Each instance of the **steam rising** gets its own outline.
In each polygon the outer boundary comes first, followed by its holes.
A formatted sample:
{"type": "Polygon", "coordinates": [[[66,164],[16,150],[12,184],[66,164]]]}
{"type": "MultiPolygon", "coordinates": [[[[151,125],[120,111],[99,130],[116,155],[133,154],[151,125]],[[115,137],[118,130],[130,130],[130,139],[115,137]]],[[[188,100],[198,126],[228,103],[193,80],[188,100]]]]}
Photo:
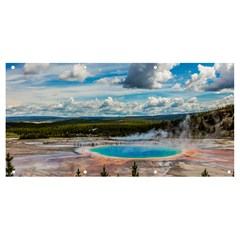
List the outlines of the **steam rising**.
{"type": "Polygon", "coordinates": [[[187,115],[185,119],[179,124],[180,132],[180,138],[191,138],[190,122],[190,115],[187,115]]]}
{"type": "MultiPolygon", "coordinates": [[[[124,140],[128,141],[135,140],[151,140],[157,138],[157,137],[164,138],[172,137],[172,132],[165,131],[161,129],[158,130],[152,129],[146,133],[140,133],[132,134],[128,136],[122,137],[114,137],[111,139],[118,140],[124,140]]],[[[190,117],[190,115],[187,115],[185,119],[179,124],[179,130],[177,133],[177,134],[181,139],[186,138],[191,138],[190,117]]]]}
{"type": "Polygon", "coordinates": [[[124,137],[114,137],[111,139],[118,140],[150,140],[155,138],[159,136],[160,137],[166,138],[169,135],[167,131],[164,131],[160,129],[160,130],[151,129],[151,130],[146,133],[140,133],[142,134],[138,133],[134,134],[124,137]]]}

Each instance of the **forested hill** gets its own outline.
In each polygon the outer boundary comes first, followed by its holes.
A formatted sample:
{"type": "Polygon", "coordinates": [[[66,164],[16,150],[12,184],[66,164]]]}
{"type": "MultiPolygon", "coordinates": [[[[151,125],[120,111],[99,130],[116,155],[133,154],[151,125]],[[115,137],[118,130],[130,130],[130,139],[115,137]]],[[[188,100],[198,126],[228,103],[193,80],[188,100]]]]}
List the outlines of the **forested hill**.
{"type": "Polygon", "coordinates": [[[234,138],[234,105],[230,105],[225,107],[207,112],[201,113],[168,115],[168,117],[157,116],[149,117],[124,117],[110,118],[110,117],[66,119],[58,119],[61,121],[46,122],[40,123],[7,121],[6,126],[7,136],[17,136],[23,139],[45,138],[52,137],[82,137],[93,136],[106,137],[125,136],[137,133],[145,133],[153,129],[158,130],[160,129],[168,132],[168,137],[178,137],[182,136],[185,137],[202,138],[206,137],[213,138],[234,138]]]}
{"type": "Polygon", "coordinates": [[[198,138],[204,137],[215,138],[229,138],[233,139],[234,137],[234,105],[228,105],[228,106],[207,112],[199,114],[195,114],[191,115],[190,120],[190,127],[192,136],[198,138]]]}

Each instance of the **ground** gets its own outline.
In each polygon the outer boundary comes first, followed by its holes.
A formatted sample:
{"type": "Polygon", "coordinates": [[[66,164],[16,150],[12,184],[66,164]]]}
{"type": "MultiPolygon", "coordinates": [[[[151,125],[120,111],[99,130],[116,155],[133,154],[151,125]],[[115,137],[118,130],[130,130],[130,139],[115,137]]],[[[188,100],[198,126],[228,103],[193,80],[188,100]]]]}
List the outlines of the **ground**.
{"type": "Polygon", "coordinates": [[[149,141],[133,141],[127,142],[129,144],[144,144],[164,146],[169,146],[181,148],[182,153],[171,157],[146,159],[126,159],[106,157],[95,154],[88,151],[90,147],[98,145],[108,145],[127,144],[126,141],[110,140],[99,138],[85,138],[59,139],[19,140],[15,138],[8,138],[6,142],[6,151],[15,158],[12,160],[16,170],[15,176],[74,176],[78,168],[83,176],[99,176],[104,164],[111,176],[131,176],[131,170],[130,166],[136,161],[141,176],[200,176],[206,167],[211,176],[232,176],[232,171],[234,168],[234,142],[230,140],[218,139],[172,139],[168,138],[162,139],[157,139],[149,141]],[[87,170],[87,174],[82,173],[87,170]]]}

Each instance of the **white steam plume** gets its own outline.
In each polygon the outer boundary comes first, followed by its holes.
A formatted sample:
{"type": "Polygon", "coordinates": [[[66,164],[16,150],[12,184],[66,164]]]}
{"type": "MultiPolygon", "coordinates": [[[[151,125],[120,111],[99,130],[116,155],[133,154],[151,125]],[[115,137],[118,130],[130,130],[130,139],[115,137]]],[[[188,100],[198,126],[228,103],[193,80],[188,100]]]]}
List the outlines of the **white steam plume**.
{"type": "Polygon", "coordinates": [[[191,138],[191,134],[190,123],[191,119],[190,121],[190,115],[187,115],[185,119],[179,124],[180,132],[180,138],[191,138]]]}
{"type": "Polygon", "coordinates": [[[152,129],[146,133],[140,133],[142,134],[138,133],[134,134],[124,137],[114,137],[111,139],[118,140],[150,140],[155,138],[156,137],[161,137],[165,138],[169,136],[169,133],[166,131],[164,131],[160,129],[158,130],[152,129]]]}

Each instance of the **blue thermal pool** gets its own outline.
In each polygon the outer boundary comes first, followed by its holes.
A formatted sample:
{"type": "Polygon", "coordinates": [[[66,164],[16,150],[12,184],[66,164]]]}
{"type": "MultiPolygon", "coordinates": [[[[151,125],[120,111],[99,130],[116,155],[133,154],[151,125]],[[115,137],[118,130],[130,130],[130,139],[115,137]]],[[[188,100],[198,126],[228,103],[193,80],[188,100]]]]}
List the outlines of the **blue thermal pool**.
{"type": "Polygon", "coordinates": [[[151,158],[166,157],[175,155],[180,153],[182,151],[181,150],[174,148],[170,148],[155,146],[149,146],[129,145],[121,145],[119,146],[103,146],[90,148],[90,152],[97,153],[101,155],[112,157],[127,158],[151,158]]]}

